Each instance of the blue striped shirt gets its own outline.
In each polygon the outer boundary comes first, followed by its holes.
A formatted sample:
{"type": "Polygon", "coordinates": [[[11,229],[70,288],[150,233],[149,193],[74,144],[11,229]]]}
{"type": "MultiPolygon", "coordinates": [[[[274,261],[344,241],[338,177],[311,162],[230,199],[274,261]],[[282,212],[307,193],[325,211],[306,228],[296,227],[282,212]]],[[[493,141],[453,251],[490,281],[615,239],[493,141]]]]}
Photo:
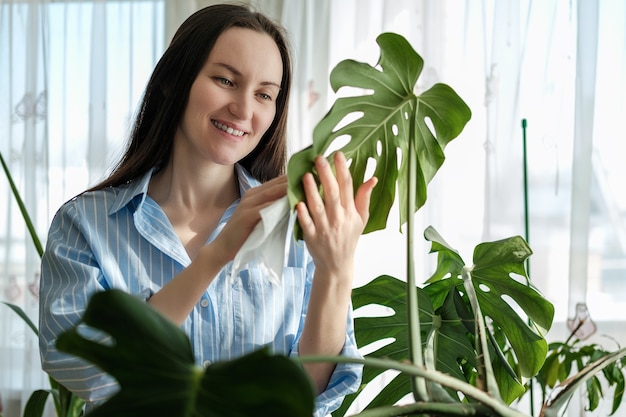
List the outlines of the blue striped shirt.
{"type": "MultiPolygon", "coordinates": [[[[147,195],[150,173],[126,185],[85,193],[65,203],[56,214],[52,222],[42,263],[40,290],[40,347],[43,369],[59,382],[92,405],[107,399],[119,389],[115,380],[91,364],[57,350],[54,345],[58,335],[77,324],[84,312],[89,298],[94,292],[115,288],[145,298],[156,292],[192,262],[161,207],[147,195]]],[[[231,263],[225,267],[208,287],[181,327],[189,337],[197,365],[206,366],[212,363],[236,358],[267,345],[273,352],[293,356],[297,355],[297,346],[303,327],[313,276],[314,264],[303,243],[292,240],[281,284],[272,283],[263,273],[264,269],[252,263],[231,278],[231,263]]],[[[344,396],[358,389],[362,369],[360,365],[338,364],[325,391],[316,398],[315,417],[321,417],[339,407],[344,396]]],[[[355,343],[351,310],[348,316],[348,330],[342,355],[360,357],[355,343]]],[[[241,196],[248,189],[259,184],[243,167],[236,164],[241,196]]],[[[207,242],[212,241],[227,223],[240,200],[227,209],[207,242]]],[[[94,334],[90,337],[102,339],[102,335],[94,334]]]]}

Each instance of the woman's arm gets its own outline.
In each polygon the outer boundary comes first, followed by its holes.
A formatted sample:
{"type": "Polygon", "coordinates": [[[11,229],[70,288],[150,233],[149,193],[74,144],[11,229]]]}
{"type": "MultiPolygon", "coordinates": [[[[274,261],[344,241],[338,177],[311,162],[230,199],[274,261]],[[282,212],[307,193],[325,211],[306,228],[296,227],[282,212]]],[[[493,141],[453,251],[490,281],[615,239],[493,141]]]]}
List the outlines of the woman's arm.
{"type": "MultiPolygon", "coordinates": [[[[299,202],[296,207],[299,220],[307,246],[315,262],[315,272],[307,314],[299,345],[299,355],[335,355],[341,353],[346,337],[346,324],[350,306],[354,267],[354,257],[358,240],[366,225],[369,217],[369,206],[371,193],[378,180],[374,177],[362,184],[354,196],[352,180],[345,157],[340,151],[334,155],[336,178],[333,174],[330,166],[325,158],[318,156],[315,163],[323,190],[323,200],[318,192],[314,177],[309,173],[302,178],[307,202],[299,202]]],[[[311,377],[319,393],[325,389],[335,367],[334,363],[313,363],[303,365],[311,377]]]]}
{"type": "Polygon", "coordinates": [[[187,317],[204,292],[223,267],[233,259],[260,219],[260,210],[266,207],[286,194],[287,186],[286,176],[281,176],[256,187],[249,189],[242,198],[240,204],[235,210],[230,220],[214,241],[202,247],[190,265],[150,298],[149,303],[176,324],[181,325],[187,317]]]}

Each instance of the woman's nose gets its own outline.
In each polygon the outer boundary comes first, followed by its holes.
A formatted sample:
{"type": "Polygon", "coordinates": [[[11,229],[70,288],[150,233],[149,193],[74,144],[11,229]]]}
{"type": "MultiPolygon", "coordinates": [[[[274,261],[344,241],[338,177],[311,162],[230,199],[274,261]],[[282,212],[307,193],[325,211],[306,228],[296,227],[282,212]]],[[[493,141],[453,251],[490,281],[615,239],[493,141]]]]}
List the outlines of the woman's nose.
{"type": "Polygon", "coordinates": [[[241,93],[234,96],[229,106],[229,111],[236,117],[241,120],[247,120],[252,117],[253,99],[250,94],[245,94],[241,93]]]}

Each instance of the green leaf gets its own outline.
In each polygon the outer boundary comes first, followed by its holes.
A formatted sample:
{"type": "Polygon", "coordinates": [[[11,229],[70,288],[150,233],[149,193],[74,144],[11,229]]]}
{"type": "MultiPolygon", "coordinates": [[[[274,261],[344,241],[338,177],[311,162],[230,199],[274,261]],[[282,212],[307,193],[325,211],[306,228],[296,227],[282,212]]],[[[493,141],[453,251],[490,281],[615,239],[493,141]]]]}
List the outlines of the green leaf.
{"type": "Polygon", "coordinates": [[[5,302],[1,302],[13,310],[28,326],[34,333],[35,335],[39,334],[38,330],[36,326],[24,311],[19,306],[9,303],[5,302]]]}
{"type": "Polygon", "coordinates": [[[586,366],[579,372],[569,378],[557,386],[552,392],[552,394],[544,404],[541,414],[544,417],[558,417],[562,416],[567,404],[576,391],[582,384],[586,384],[589,379],[594,378],[596,374],[607,367],[616,363],[626,356],[626,347],[605,356],[586,366]]]}
{"type": "MultiPolygon", "coordinates": [[[[468,380],[467,376],[463,373],[459,365],[461,360],[475,368],[476,364],[476,354],[468,334],[467,324],[472,320],[470,313],[455,287],[450,287],[451,291],[449,291],[443,304],[436,311],[441,322],[440,328],[438,330],[438,338],[436,351],[433,353],[436,357],[436,369],[462,380],[468,380]]],[[[436,285],[425,287],[424,292],[430,296],[433,290],[436,285]]]]}
{"type": "MultiPolygon", "coordinates": [[[[566,343],[551,343],[549,347],[550,352],[542,368],[536,378],[542,386],[542,390],[545,396],[548,387],[553,389],[558,383],[565,382],[569,376],[574,365],[580,369],[610,354],[600,346],[596,344],[580,345],[579,339],[566,343]]],[[[605,366],[597,376],[603,375],[606,380],[604,384],[613,390],[612,413],[613,414],[621,404],[624,392],[624,376],[622,370],[622,361],[616,361],[605,366]]],[[[587,396],[588,409],[593,410],[597,407],[602,396],[602,390],[588,383],[587,396]]]]}
{"type": "MultiPolygon", "coordinates": [[[[522,376],[531,377],[539,371],[546,357],[548,347],[543,334],[551,325],[555,308],[531,286],[520,283],[511,277],[511,273],[527,279],[524,262],[533,253],[523,238],[518,236],[493,242],[482,243],[475,248],[473,264],[471,268],[472,282],[481,311],[503,330],[517,357],[522,376]],[[530,326],[526,318],[522,318],[514,308],[506,301],[505,296],[511,298],[531,320],[530,326]]],[[[439,261],[445,260],[447,265],[444,271],[452,276],[461,275],[460,262],[457,258],[458,254],[453,250],[432,231],[428,231],[425,235],[434,239],[431,252],[438,252],[439,261]]],[[[441,267],[429,281],[429,283],[443,275],[441,267]]]]}
{"type": "Polygon", "coordinates": [[[32,393],[27,402],[24,409],[23,417],[41,417],[43,414],[47,399],[51,392],[47,390],[37,390],[32,393]]]}
{"type": "Polygon", "coordinates": [[[589,402],[588,403],[588,411],[593,411],[598,407],[600,400],[603,396],[601,386],[597,376],[593,376],[588,380],[586,381],[588,398],[589,402]]]}
{"type": "Polygon", "coordinates": [[[407,194],[407,154],[409,141],[413,141],[419,167],[415,211],[426,202],[426,187],[444,161],[443,150],[448,143],[459,135],[471,116],[470,109],[448,85],[436,84],[419,96],[414,93],[416,84],[423,67],[423,60],[402,36],[392,33],[383,33],[376,38],[381,51],[378,67],[350,60],[341,61],[331,72],[330,81],[334,92],[348,86],[372,92],[364,95],[338,98],[330,110],[314,129],[312,146],[292,156],[288,163],[289,199],[292,208],[299,201],[305,200],[300,178],[307,172],[314,172],[313,161],[315,156],[325,154],[333,146],[342,151],[351,162],[350,167],[355,189],[366,180],[368,164],[375,163],[373,175],[378,178],[378,185],[374,188],[371,200],[369,220],[364,233],[385,229],[390,209],[394,202],[397,182],[400,195],[400,217],[402,225],[406,220],[407,194]],[[349,137],[349,141],[342,146],[336,144],[336,140],[349,137]],[[355,119],[344,125],[350,118],[355,119]]]}
{"type": "MultiPolygon", "coordinates": [[[[407,320],[406,297],[406,283],[391,276],[379,276],[362,287],[354,288],[352,298],[353,304],[356,313],[360,307],[372,305],[387,307],[394,311],[391,316],[365,317],[356,317],[355,322],[355,330],[358,346],[363,347],[383,339],[394,338],[393,342],[376,350],[375,357],[386,357],[400,361],[408,359],[408,335],[406,330],[407,320]]],[[[419,289],[420,315],[421,329],[424,334],[430,330],[433,320],[433,312],[428,298],[424,292],[419,289]]]]}
{"type": "Polygon", "coordinates": [[[43,247],[37,235],[36,230],[34,226],[23,201],[15,184],[11,174],[7,165],[0,151],[0,162],[2,166],[6,176],[8,180],[12,191],[30,235],[36,250],[40,258],[43,256],[43,247]]]}
{"type": "MultiPolygon", "coordinates": [[[[355,332],[359,348],[390,338],[394,339],[370,353],[367,357],[387,358],[399,361],[408,361],[408,347],[406,289],[406,282],[390,276],[380,276],[363,286],[353,289],[352,301],[357,316],[361,307],[369,306],[386,307],[392,310],[394,314],[369,317],[355,317],[355,332]]],[[[429,335],[437,322],[436,337],[437,350],[433,353],[437,370],[456,377],[461,380],[465,380],[458,361],[463,358],[474,364],[474,352],[470,342],[466,335],[466,329],[456,310],[453,294],[449,295],[438,312],[434,312],[427,292],[417,287],[420,310],[420,320],[423,345],[425,347],[429,335]]],[[[408,378],[398,376],[391,381],[389,385],[379,392],[368,406],[368,408],[385,404],[393,404],[411,392],[411,385],[408,378]]],[[[382,373],[381,369],[365,366],[363,376],[361,389],[382,373]]],[[[346,410],[358,394],[346,397],[341,410],[346,410]]],[[[339,411],[336,415],[342,415],[339,411]]]]}
{"type": "Polygon", "coordinates": [[[424,230],[424,238],[428,241],[432,242],[430,253],[437,253],[437,266],[435,271],[431,277],[425,282],[430,283],[438,281],[448,276],[454,278],[460,276],[460,272],[465,263],[457,251],[450,246],[431,225],[424,230]]]}
{"type": "Polygon", "coordinates": [[[559,359],[559,353],[548,355],[545,361],[541,371],[537,376],[537,377],[542,383],[548,387],[552,388],[560,381],[563,374],[562,371],[564,368],[559,359]]]}
{"type": "Polygon", "coordinates": [[[113,397],[89,414],[93,417],[108,416],[127,417],[140,415],[161,416],[195,416],[202,415],[240,417],[253,415],[294,416],[311,416],[314,402],[313,388],[306,374],[295,362],[282,355],[270,355],[264,348],[233,361],[216,363],[204,370],[195,365],[189,340],[182,330],[166,319],[149,305],[133,296],[118,290],[97,293],[91,298],[83,318],[83,323],[112,335],[112,344],[100,344],[82,337],[76,327],[61,335],[56,343],[59,349],[90,361],[116,378],[122,389],[113,397]]]}
{"type": "Polygon", "coordinates": [[[502,365],[500,361],[495,361],[493,367],[493,371],[498,384],[498,388],[503,402],[510,404],[524,394],[525,388],[520,382],[511,377],[510,373],[502,365]]]}
{"type": "Polygon", "coordinates": [[[621,404],[624,394],[625,386],[625,382],[624,377],[622,372],[620,370],[619,376],[616,380],[614,390],[614,394],[611,411],[611,416],[615,413],[621,404]]]}
{"type": "Polygon", "coordinates": [[[57,383],[56,381],[51,380],[51,385],[53,388],[53,394],[56,394],[55,399],[59,405],[58,415],[68,417],[79,417],[84,415],[84,402],[81,398],[74,394],[62,385],[57,383]]]}
{"type": "MultiPolygon", "coordinates": [[[[521,373],[522,366],[541,366],[546,356],[547,344],[541,334],[536,332],[501,298],[505,293],[520,306],[537,308],[528,316],[547,328],[551,322],[553,308],[536,290],[513,279],[510,274],[514,273],[526,276],[522,264],[531,252],[523,238],[514,238],[478,245],[475,251],[472,283],[477,302],[483,310],[489,312],[495,329],[499,329],[500,338],[509,344],[515,355],[505,355],[491,335],[488,347],[492,359],[490,375],[496,376],[497,386],[494,392],[500,391],[504,402],[510,403],[524,393],[524,389],[516,372],[521,373]],[[493,312],[493,306],[506,310],[512,315],[502,322],[498,314],[493,312]],[[527,337],[528,332],[532,335],[530,347],[519,347],[520,337],[527,337]],[[481,288],[481,284],[492,290],[486,292],[481,288]],[[545,351],[535,347],[544,343],[545,351]],[[534,357],[519,357],[526,353],[534,357]]],[[[430,226],[423,235],[432,242],[431,253],[438,253],[437,269],[424,288],[418,288],[418,300],[422,339],[427,363],[436,363],[436,369],[464,381],[476,381],[479,354],[472,342],[476,337],[473,314],[469,307],[468,295],[460,278],[464,264],[458,253],[430,226]]],[[[358,315],[359,307],[375,305],[392,309],[392,314],[366,317],[356,317],[355,324],[357,343],[360,348],[377,342],[381,345],[367,356],[403,361],[408,359],[406,283],[390,276],[381,276],[363,286],[353,290],[353,304],[358,315]],[[385,339],[392,339],[387,344],[381,343],[385,339]]],[[[394,379],[393,389],[384,390],[374,399],[373,404],[392,404],[410,392],[410,385],[394,379]],[[406,389],[403,393],[398,387],[406,389]]],[[[362,389],[383,371],[378,369],[370,369],[365,366],[362,389]]],[[[354,398],[348,397],[341,408],[347,409],[354,398]]]]}
{"type": "MultiPolygon", "coordinates": [[[[543,336],[543,331],[537,327],[550,328],[554,307],[532,287],[518,282],[510,276],[514,274],[526,277],[523,263],[532,252],[524,240],[518,237],[508,239],[484,243],[477,246],[474,253],[474,265],[468,270],[471,274],[472,293],[482,314],[491,318],[494,329],[501,329],[514,352],[519,363],[514,366],[523,376],[534,376],[541,367],[546,356],[547,344],[543,336]],[[506,294],[534,321],[529,325],[503,298],[506,294]]],[[[456,288],[462,288],[462,281],[456,277],[462,276],[464,263],[456,250],[445,241],[434,228],[430,227],[423,232],[426,239],[432,241],[431,253],[436,253],[438,258],[437,269],[428,281],[429,285],[425,288],[429,293],[436,307],[442,295],[429,291],[429,286],[456,288]]],[[[492,361],[493,372],[497,372],[497,384],[505,402],[509,403],[514,399],[512,394],[523,392],[518,378],[510,372],[511,366],[503,360],[498,343],[491,343],[490,354],[492,361]]],[[[470,305],[469,294],[463,294],[466,304],[470,305]]],[[[467,330],[474,335],[473,326],[467,330]]],[[[493,375],[490,370],[486,370],[487,375],[493,375]]]]}

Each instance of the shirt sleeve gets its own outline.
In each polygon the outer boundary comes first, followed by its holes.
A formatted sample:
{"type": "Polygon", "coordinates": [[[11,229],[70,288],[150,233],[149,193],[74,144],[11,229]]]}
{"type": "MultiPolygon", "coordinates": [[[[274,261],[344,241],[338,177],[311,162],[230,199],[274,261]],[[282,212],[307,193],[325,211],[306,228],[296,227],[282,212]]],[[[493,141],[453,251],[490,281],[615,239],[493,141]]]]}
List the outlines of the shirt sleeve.
{"type": "MultiPolygon", "coordinates": [[[[356,392],[360,385],[362,377],[363,367],[361,364],[349,363],[338,363],[335,368],[333,373],[325,390],[316,397],[315,402],[314,417],[325,417],[340,407],[346,395],[356,392]]],[[[363,357],[358,350],[356,343],[354,331],[354,324],[352,312],[352,306],[350,305],[347,318],[346,331],[346,337],[341,356],[357,358],[362,360],[363,357]]],[[[302,315],[300,327],[292,350],[290,356],[298,356],[298,344],[303,326],[311,288],[314,266],[311,261],[307,267],[307,284],[305,292],[305,296],[304,311],[302,315]]]]}
{"type": "MultiPolygon", "coordinates": [[[[92,253],[89,241],[85,238],[84,227],[74,206],[71,202],[64,205],[55,216],[50,227],[46,248],[42,260],[40,288],[39,340],[42,368],[55,380],[86,402],[88,406],[103,402],[120,389],[115,379],[87,361],[60,351],[55,346],[58,336],[79,323],[86,308],[89,297],[96,292],[107,289],[101,271],[92,253]]],[[[109,337],[104,333],[79,325],[79,332],[85,337],[100,343],[106,344],[109,337]]]]}

